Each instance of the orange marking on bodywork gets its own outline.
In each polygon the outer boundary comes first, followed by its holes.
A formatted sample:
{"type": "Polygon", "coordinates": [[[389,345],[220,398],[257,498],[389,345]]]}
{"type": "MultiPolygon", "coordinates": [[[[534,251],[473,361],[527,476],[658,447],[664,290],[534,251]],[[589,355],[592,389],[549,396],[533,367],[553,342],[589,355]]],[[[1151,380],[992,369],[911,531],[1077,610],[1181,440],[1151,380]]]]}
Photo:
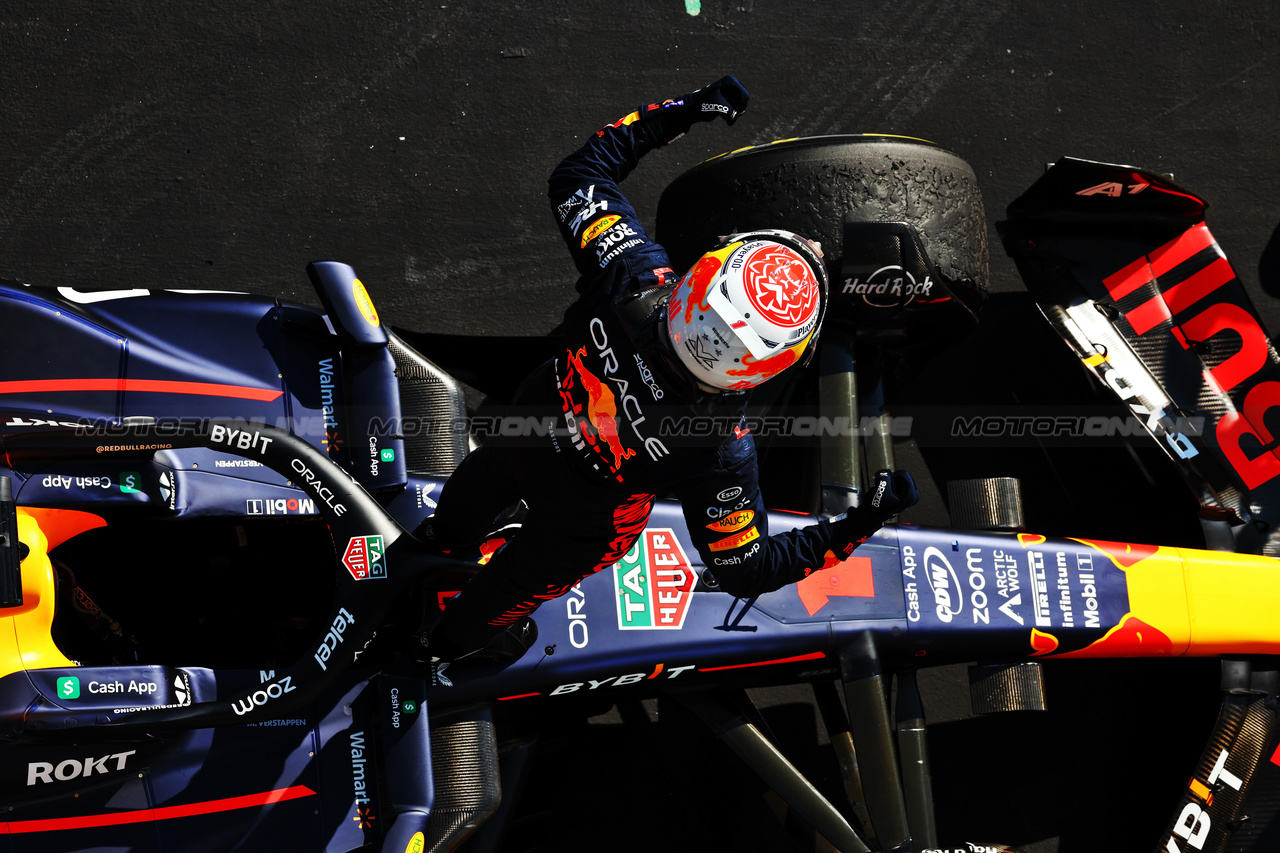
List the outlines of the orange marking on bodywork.
{"type": "Polygon", "coordinates": [[[1213,796],[1211,791],[1205,784],[1194,778],[1192,778],[1189,783],[1188,787],[1192,794],[1204,801],[1209,805],[1212,805],[1213,796]]]}
{"type": "Polygon", "coordinates": [[[47,549],[51,551],[70,539],[83,532],[93,529],[107,526],[106,520],[99,516],[85,511],[64,509],[35,507],[24,507],[24,509],[35,521],[48,540],[47,549]]]}
{"type": "Polygon", "coordinates": [[[484,541],[479,547],[480,557],[477,564],[486,565],[500,547],[506,543],[505,538],[495,538],[484,541]]]}
{"type": "Polygon", "coordinates": [[[1030,638],[1030,644],[1035,655],[1049,654],[1059,647],[1059,640],[1054,635],[1032,628],[1030,638]]]}
{"type": "Polygon", "coordinates": [[[822,570],[814,573],[796,583],[797,592],[808,614],[812,616],[824,607],[832,597],[854,597],[871,598],[875,596],[871,558],[854,556],[840,562],[832,552],[828,550],[822,570]]]}

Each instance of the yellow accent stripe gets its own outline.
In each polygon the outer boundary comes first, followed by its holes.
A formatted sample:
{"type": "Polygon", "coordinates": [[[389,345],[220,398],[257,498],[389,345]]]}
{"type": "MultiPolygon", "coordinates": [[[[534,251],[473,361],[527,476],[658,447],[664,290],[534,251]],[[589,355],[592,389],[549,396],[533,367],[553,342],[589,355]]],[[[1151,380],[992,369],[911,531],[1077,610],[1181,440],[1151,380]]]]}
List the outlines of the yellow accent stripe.
{"type": "Polygon", "coordinates": [[[1280,560],[1270,557],[1204,550],[1160,547],[1154,554],[1125,568],[1131,615],[1164,633],[1171,640],[1173,656],[1215,656],[1223,654],[1280,654],[1280,560]]]}
{"type": "Polygon", "coordinates": [[[1194,655],[1214,655],[1222,653],[1280,654],[1280,560],[1268,557],[1220,552],[1183,550],[1184,572],[1191,629],[1191,645],[1188,653],[1194,655]]]}
{"type": "MultiPolygon", "coordinates": [[[[728,156],[755,149],[761,149],[787,142],[796,141],[802,137],[789,137],[757,145],[746,146],[713,156],[702,162],[708,163],[728,156]]],[[[882,138],[899,139],[923,143],[931,145],[938,145],[934,141],[922,138],[899,134],[883,133],[862,133],[858,134],[843,134],[839,136],[872,139],[882,138]]],[[[811,138],[815,141],[820,142],[830,137],[819,136],[811,138]]]]}
{"type": "Polygon", "coordinates": [[[19,540],[28,547],[27,557],[21,561],[23,604],[18,607],[0,610],[0,676],[23,670],[56,667],[69,667],[77,665],[64,656],[52,639],[51,630],[55,607],[55,584],[53,568],[48,556],[48,538],[33,517],[22,507],[17,508],[19,540]]]}

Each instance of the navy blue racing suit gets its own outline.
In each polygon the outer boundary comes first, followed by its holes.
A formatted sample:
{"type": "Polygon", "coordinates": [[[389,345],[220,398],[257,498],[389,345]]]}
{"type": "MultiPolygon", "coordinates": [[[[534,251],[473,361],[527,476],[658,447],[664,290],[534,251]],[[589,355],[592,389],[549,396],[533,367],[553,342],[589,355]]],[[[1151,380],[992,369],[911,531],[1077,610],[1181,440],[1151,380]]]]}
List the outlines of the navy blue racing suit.
{"type": "Polygon", "coordinates": [[[842,561],[879,522],[820,522],[797,530],[771,534],[758,481],[756,448],[743,416],[746,396],[707,394],[665,352],[663,312],[693,308],[664,302],[678,280],[664,248],[650,239],[618,186],[646,153],[686,133],[692,122],[679,101],[648,105],[597,132],[553,171],[548,184],[552,210],[579,273],[578,298],[565,314],[565,351],[536,369],[522,384],[511,411],[557,424],[552,434],[509,446],[485,446],[468,456],[444,487],[433,523],[438,543],[477,541],[500,509],[522,498],[530,508],[521,530],[447,607],[443,629],[459,645],[476,644],[625,555],[642,531],[656,496],[673,495],[681,504],[693,544],[723,590],[743,598],[775,589],[842,561]],[[736,424],[723,435],[690,440],[679,419],[710,418],[712,423],[736,424]]]}

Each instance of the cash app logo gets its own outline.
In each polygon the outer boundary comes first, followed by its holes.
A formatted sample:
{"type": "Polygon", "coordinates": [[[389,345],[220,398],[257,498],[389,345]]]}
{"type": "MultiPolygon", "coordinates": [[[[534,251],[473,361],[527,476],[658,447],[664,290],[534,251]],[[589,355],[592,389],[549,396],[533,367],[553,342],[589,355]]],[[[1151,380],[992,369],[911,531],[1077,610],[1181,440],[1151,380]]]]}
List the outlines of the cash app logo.
{"type": "Polygon", "coordinates": [[[67,699],[75,699],[80,697],[80,682],[77,676],[66,677],[58,678],[56,684],[57,693],[60,698],[67,699]]]}
{"type": "Polygon", "coordinates": [[[139,493],[141,490],[141,472],[125,471],[120,473],[120,479],[119,488],[121,493],[139,493]]]}

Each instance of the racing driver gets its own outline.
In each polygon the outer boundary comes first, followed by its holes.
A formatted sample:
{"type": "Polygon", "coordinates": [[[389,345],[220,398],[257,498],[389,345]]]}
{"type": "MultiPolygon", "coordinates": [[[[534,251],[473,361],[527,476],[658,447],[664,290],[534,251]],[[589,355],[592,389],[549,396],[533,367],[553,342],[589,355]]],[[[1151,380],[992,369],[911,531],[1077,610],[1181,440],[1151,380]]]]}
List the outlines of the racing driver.
{"type": "Polygon", "coordinates": [[[779,588],[842,561],[886,519],[919,500],[908,473],[879,472],[873,500],[834,519],[771,535],[758,483],[756,449],[744,416],[748,389],[813,355],[825,306],[827,275],[818,246],[788,231],[768,230],[732,235],[703,255],[683,277],[673,273],[665,248],[649,239],[618,185],[645,154],[682,136],[696,123],[722,118],[732,125],[748,104],[747,90],[731,75],[682,97],[644,105],[590,136],[586,143],[557,166],[548,180],[551,208],[579,272],[578,297],[565,313],[563,353],[535,368],[518,389],[510,411],[554,418],[556,431],[519,442],[488,443],[466,457],[443,488],[436,513],[419,528],[418,535],[443,550],[481,542],[504,509],[523,502],[528,508],[520,530],[449,603],[428,644],[434,658],[500,662],[519,657],[537,638],[531,614],[541,603],[564,595],[580,580],[621,560],[643,531],[657,495],[675,495],[683,509],[692,542],[722,590],[744,598],[779,588]],[[708,415],[737,426],[722,437],[693,440],[662,435],[658,427],[668,415],[708,415]]]}

